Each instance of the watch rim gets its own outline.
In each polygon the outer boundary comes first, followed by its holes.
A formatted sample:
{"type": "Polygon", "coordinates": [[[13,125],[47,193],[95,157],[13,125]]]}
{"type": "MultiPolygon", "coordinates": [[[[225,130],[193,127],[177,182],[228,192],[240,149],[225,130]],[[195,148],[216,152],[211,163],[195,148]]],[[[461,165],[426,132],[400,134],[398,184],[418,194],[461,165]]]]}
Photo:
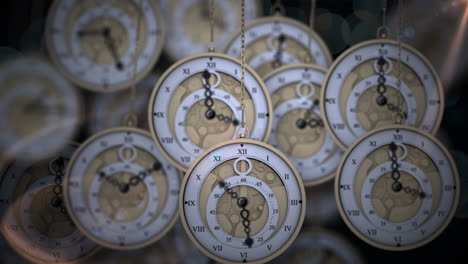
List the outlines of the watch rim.
{"type": "MultiPolygon", "coordinates": [[[[201,160],[217,149],[229,145],[240,144],[242,143],[256,145],[268,149],[280,157],[290,168],[293,172],[299,186],[298,186],[301,192],[302,206],[299,221],[293,233],[287,242],[283,244],[279,250],[268,256],[258,260],[245,262],[251,264],[256,264],[265,263],[274,259],[280,255],[291,246],[299,234],[303,226],[306,210],[306,202],[305,189],[300,175],[296,168],[286,156],[278,150],[264,142],[250,139],[232,139],[217,144],[207,149],[200,155],[197,158],[186,172],[181,185],[179,196],[179,212],[183,228],[193,244],[205,255],[212,259],[221,263],[232,264],[238,263],[238,262],[226,260],[213,254],[204,248],[199,241],[195,237],[188,226],[184,209],[183,199],[189,176],[201,160]]],[[[287,208],[289,209],[289,204],[287,208]]]]}
{"type": "MultiPolygon", "coordinates": [[[[444,89],[440,77],[432,64],[424,55],[415,48],[405,43],[401,43],[402,48],[412,53],[421,59],[432,75],[436,84],[440,102],[439,107],[438,116],[430,132],[432,135],[436,134],[441,124],[445,106],[445,96],[444,89]]],[[[325,93],[328,87],[328,84],[336,68],[342,61],[346,57],[350,54],[366,46],[378,44],[394,45],[398,47],[399,43],[396,41],[388,39],[372,39],[357,44],[344,51],[333,63],[329,68],[324,80],[323,88],[320,94],[321,101],[323,102],[326,96],[325,93]]],[[[346,151],[352,144],[348,146],[341,141],[330,126],[325,107],[325,104],[320,104],[320,111],[324,116],[325,122],[324,122],[326,130],[331,134],[332,138],[335,142],[342,150],[346,151]]],[[[373,130],[370,130],[365,133],[366,134],[373,130]]],[[[347,121],[344,117],[343,121],[347,121]]],[[[356,140],[360,138],[360,136],[356,138],[356,140]]],[[[373,129],[378,129],[378,127],[373,129]]]]}
{"type": "MultiPolygon", "coordinates": [[[[337,204],[338,210],[342,219],[346,225],[352,232],[355,235],[363,241],[372,246],[380,249],[397,252],[400,251],[405,251],[419,248],[431,242],[440,236],[447,227],[452,221],[458,206],[460,195],[460,179],[457,167],[450,153],[442,143],[431,134],[418,128],[402,125],[390,125],[375,129],[370,131],[357,140],[348,148],[343,156],[336,174],[334,187],[335,195],[335,200],[337,204]],[[395,129],[406,130],[411,132],[418,133],[433,142],[437,146],[438,146],[449,162],[453,172],[454,182],[456,186],[455,195],[452,206],[449,213],[441,226],[430,235],[416,243],[411,244],[398,247],[385,245],[370,239],[360,232],[350,221],[341,202],[340,187],[339,188],[341,175],[345,163],[349,156],[356,146],[366,140],[368,137],[387,130],[397,130],[395,129]]],[[[442,177],[439,172],[439,178],[443,178],[442,177]]]]}
{"type": "MultiPolygon", "coordinates": [[[[151,139],[150,133],[142,129],[134,127],[128,127],[122,126],[103,130],[91,136],[85,140],[73,154],[69,164],[67,167],[63,183],[63,192],[65,205],[70,216],[77,227],[85,236],[93,241],[98,245],[105,248],[123,251],[138,249],[148,246],[158,241],[168,233],[176,222],[179,217],[179,211],[177,207],[173,217],[164,228],[157,234],[143,242],[122,246],[105,241],[94,235],[86,229],[77,218],[71,204],[71,198],[69,195],[69,187],[70,175],[72,167],[76,162],[78,157],[81,153],[89,144],[94,142],[102,136],[114,133],[127,132],[131,132],[145,136],[151,139]]],[[[180,179],[181,173],[177,170],[180,179]]]]}

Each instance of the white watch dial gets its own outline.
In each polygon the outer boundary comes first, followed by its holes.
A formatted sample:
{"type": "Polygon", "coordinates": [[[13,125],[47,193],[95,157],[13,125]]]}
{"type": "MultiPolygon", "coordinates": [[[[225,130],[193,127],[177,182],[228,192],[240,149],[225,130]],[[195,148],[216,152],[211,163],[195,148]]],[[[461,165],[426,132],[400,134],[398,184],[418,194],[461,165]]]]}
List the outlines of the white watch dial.
{"type": "Polygon", "coordinates": [[[87,140],[75,154],[67,172],[65,194],[67,204],[72,216],[79,228],[91,238],[103,246],[118,249],[140,248],[156,241],[164,235],[175,221],[177,214],[177,202],[180,183],[179,175],[176,169],[170,165],[158,151],[149,134],[142,130],[127,128],[117,128],[104,131],[87,140]]]}
{"type": "Polygon", "coordinates": [[[397,126],[384,128],[367,134],[359,139],[346,153],[337,175],[335,188],[337,200],[341,215],[352,231],[364,240],[374,246],[389,250],[406,250],[422,246],[436,237],[443,231],[450,221],[456,209],[460,192],[459,177],[453,161],[443,146],[431,136],[418,130],[405,126],[397,126]]]}

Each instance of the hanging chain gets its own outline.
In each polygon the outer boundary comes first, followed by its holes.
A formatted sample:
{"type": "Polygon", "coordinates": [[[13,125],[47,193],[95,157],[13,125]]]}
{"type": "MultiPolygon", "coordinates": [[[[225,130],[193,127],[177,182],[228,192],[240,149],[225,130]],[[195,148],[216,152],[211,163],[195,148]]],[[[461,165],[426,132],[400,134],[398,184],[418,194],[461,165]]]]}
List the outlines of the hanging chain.
{"type": "Polygon", "coordinates": [[[214,0],[211,0],[210,3],[210,39],[209,52],[215,52],[214,35],[214,25],[215,21],[214,14],[215,16],[214,8],[215,10],[214,0]]]}
{"type": "Polygon", "coordinates": [[[229,187],[224,181],[220,181],[219,184],[221,188],[223,188],[230,197],[237,200],[237,204],[241,209],[240,215],[242,219],[242,224],[244,227],[244,233],[245,231],[247,237],[245,241],[245,243],[249,248],[253,245],[253,240],[250,236],[251,231],[250,224],[249,216],[250,214],[249,210],[247,209],[246,208],[248,202],[247,198],[243,197],[239,197],[238,193],[229,187]]]}
{"type": "Polygon", "coordinates": [[[382,26],[378,28],[377,32],[377,36],[378,38],[382,38],[384,39],[388,37],[389,33],[389,31],[387,25],[387,8],[388,4],[387,0],[383,0],[382,17],[382,26]]]}
{"type": "Polygon", "coordinates": [[[241,127],[245,129],[245,75],[245,0],[241,0],[241,127]]]}
{"type": "MultiPolygon", "coordinates": [[[[130,96],[131,110],[125,118],[124,123],[129,126],[137,126],[138,122],[138,119],[136,111],[136,95],[137,83],[134,83],[130,89],[130,96]]],[[[143,0],[140,0],[139,4],[138,2],[138,7],[140,7],[140,12],[137,19],[136,37],[135,42],[138,51],[141,26],[141,12],[143,12],[144,11],[142,5],[143,0]]],[[[133,67],[133,78],[135,82],[137,74],[138,68],[138,57],[136,53],[135,55],[133,67]]]]}
{"type": "Polygon", "coordinates": [[[53,188],[53,192],[55,196],[51,199],[51,204],[54,208],[58,208],[65,219],[69,222],[71,226],[75,226],[73,221],[68,213],[63,200],[62,196],[63,188],[62,186],[64,173],[66,165],[65,158],[59,157],[49,162],[49,173],[56,177],[54,179],[55,184],[53,188]]]}
{"type": "MultiPolygon", "coordinates": [[[[311,7],[309,19],[309,25],[312,31],[314,31],[315,25],[315,20],[316,4],[316,0],[311,0],[311,7]]],[[[308,40],[308,49],[310,52],[310,58],[308,55],[308,51],[305,55],[304,61],[307,63],[312,63],[313,56],[312,41],[313,37],[312,34],[310,34],[308,40]]]]}

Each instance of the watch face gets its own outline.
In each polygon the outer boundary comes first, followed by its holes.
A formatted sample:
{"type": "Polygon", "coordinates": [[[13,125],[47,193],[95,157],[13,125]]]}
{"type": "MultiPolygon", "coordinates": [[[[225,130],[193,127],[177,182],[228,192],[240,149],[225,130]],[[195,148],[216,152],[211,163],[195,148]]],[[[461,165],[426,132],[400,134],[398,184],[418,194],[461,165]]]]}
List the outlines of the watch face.
{"type": "Polygon", "coordinates": [[[98,92],[109,92],[129,87],[142,79],[152,69],[160,54],[163,44],[164,36],[162,26],[162,19],[156,4],[151,0],[130,0],[126,1],[108,0],[97,1],[93,0],[71,0],[67,1],[55,1],[50,10],[46,27],[46,38],[49,53],[57,66],[68,78],[81,87],[98,92]]]}
{"type": "Polygon", "coordinates": [[[0,137],[0,155],[7,159],[12,158],[25,161],[39,160],[52,154],[64,147],[74,134],[80,120],[80,101],[74,87],[65,79],[44,59],[38,56],[24,56],[13,59],[3,63],[0,67],[0,81],[2,85],[0,92],[0,126],[2,130],[0,137]]]}
{"type": "Polygon", "coordinates": [[[364,262],[360,253],[344,238],[340,235],[331,231],[323,229],[308,228],[302,230],[292,246],[282,255],[278,259],[276,263],[310,263],[333,264],[339,263],[348,264],[359,264],[364,262]]]}
{"type": "Polygon", "coordinates": [[[201,155],[188,171],[183,181],[179,203],[182,222],[187,233],[192,241],[207,255],[214,260],[225,263],[263,263],[271,260],[280,254],[291,245],[301,228],[305,212],[305,194],[301,179],[294,167],[280,152],[268,145],[254,140],[241,139],[228,141],[215,146],[201,155]]]}
{"type": "Polygon", "coordinates": [[[374,131],[360,138],[347,152],[337,173],[335,188],[337,202],[342,217],[353,232],[359,237],[371,245],[388,250],[405,250],[419,247],[429,242],[440,234],[451,220],[457,207],[460,190],[460,185],[457,170],[451,157],[446,150],[435,138],[419,130],[404,126],[396,126],[374,131]]]}
{"type": "Polygon", "coordinates": [[[268,88],[271,95],[273,106],[273,127],[268,143],[283,152],[294,164],[299,171],[306,186],[319,184],[329,180],[333,177],[343,153],[341,149],[335,144],[331,136],[325,129],[320,109],[320,91],[325,75],[325,70],[316,66],[300,64],[281,67],[265,77],[265,84],[268,88]]]}
{"type": "MultiPolygon", "coordinates": [[[[167,30],[165,50],[172,59],[177,60],[200,53],[208,51],[210,44],[210,34],[211,0],[156,0],[164,11],[167,30]]],[[[213,30],[214,36],[214,46],[217,50],[221,51],[231,35],[241,26],[241,2],[237,0],[216,0],[214,3],[214,26],[213,30]]],[[[262,10],[261,1],[257,0],[249,0],[245,2],[245,18],[247,23],[260,15],[262,10]]]]}
{"type": "Polygon", "coordinates": [[[73,153],[78,148],[74,145],[67,145],[63,150],[43,160],[34,162],[26,162],[14,161],[7,164],[1,176],[0,193],[0,210],[2,217],[0,228],[5,239],[18,254],[35,263],[70,263],[82,260],[88,257],[98,249],[97,245],[81,233],[75,226],[67,212],[63,201],[62,188],[62,182],[66,167],[73,153]]]}
{"type": "Polygon", "coordinates": [[[242,120],[242,96],[244,96],[246,126],[250,128],[249,134],[251,139],[264,140],[268,138],[271,126],[270,112],[272,112],[270,97],[262,81],[250,67],[245,68],[245,89],[241,89],[241,64],[237,59],[218,53],[206,53],[187,58],[174,65],[163,74],[152,93],[149,109],[149,120],[151,133],[156,143],[171,162],[181,170],[186,170],[196,158],[200,154],[206,149],[218,143],[237,137],[237,131],[242,120]]]}
{"type": "Polygon", "coordinates": [[[124,125],[128,125],[129,122],[136,122],[137,127],[148,130],[148,99],[152,90],[157,82],[159,75],[155,74],[150,74],[136,85],[135,94],[132,95],[133,91],[129,90],[113,92],[114,93],[102,93],[94,95],[94,99],[92,103],[89,115],[91,119],[89,126],[89,133],[94,134],[100,131],[107,129],[124,125]]]}
{"type": "Polygon", "coordinates": [[[371,40],[355,46],[344,53],[335,61],[327,75],[321,97],[323,101],[322,112],[325,116],[325,123],[338,145],[344,149],[352,144],[356,139],[372,129],[393,124],[403,124],[419,128],[427,132],[435,133],[439,126],[443,113],[444,95],[440,80],[437,74],[429,63],[419,52],[407,45],[402,44],[401,51],[397,42],[386,40],[371,40]]]}
{"type": "Polygon", "coordinates": [[[115,249],[134,249],[146,246],[160,239],[174,223],[177,217],[177,202],[180,184],[179,175],[176,169],[170,165],[158,151],[149,134],[146,131],[125,127],[103,131],[87,140],[75,153],[68,168],[65,184],[65,194],[66,204],[75,222],[82,232],[102,246],[115,249]]]}
{"type": "MultiPolygon", "coordinates": [[[[291,19],[278,15],[268,17],[260,18],[247,25],[245,31],[245,43],[246,47],[245,58],[248,64],[263,77],[277,68],[283,65],[289,64],[310,63],[326,68],[330,66],[332,60],[328,48],[318,34],[311,30],[308,26],[291,19]]],[[[226,54],[236,57],[240,57],[241,53],[241,32],[237,31],[232,37],[226,46],[224,50],[226,54]]]]}

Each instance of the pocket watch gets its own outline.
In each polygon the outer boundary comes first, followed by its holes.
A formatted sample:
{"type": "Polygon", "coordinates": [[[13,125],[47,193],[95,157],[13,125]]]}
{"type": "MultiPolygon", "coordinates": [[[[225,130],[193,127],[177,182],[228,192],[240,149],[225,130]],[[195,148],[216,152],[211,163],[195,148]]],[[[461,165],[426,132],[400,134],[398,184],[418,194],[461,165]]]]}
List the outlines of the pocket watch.
{"type": "Polygon", "coordinates": [[[179,175],[176,169],[168,163],[158,151],[149,134],[142,130],[129,127],[121,127],[103,131],[91,137],[76,151],[68,167],[65,182],[65,199],[67,207],[73,220],[81,231],[97,243],[105,247],[120,250],[141,248],[155,242],[165,235],[177,218],[177,206],[180,183],[179,175]]]}
{"type": "MultiPolygon", "coordinates": [[[[165,50],[174,61],[206,51],[210,45],[210,16],[211,0],[157,0],[164,11],[167,30],[165,50]]],[[[236,0],[216,0],[214,3],[214,25],[213,32],[216,37],[216,42],[213,43],[216,50],[222,50],[229,38],[240,26],[240,1],[236,0]]],[[[250,0],[246,2],[246,20],[250,21],[258,17],[262,12],[261,0],[250,0]]]]}
{"type": "Polygon", "coordinates": [[[83,235],[76,227],[68,214],[63,201],[62,190],[62,182],[64,173],[72,154],[78,147],[74,144],[68,144],[60,151],[39,161],[31,162],[23,162],[16,160],[7,163],[1,177],[0,192],[0,209],[2,216],[0,227],[4,238],[18,254],[34,263],[71,263],[86,259],[98,250],[98,246],[92,241],[83,235]]]}
{"type": "Polygon", "coordinates": [[[325,182],[333,177],[342,156],[343,152],[334,142],[332,138],[325,129],[320,110],[320,91],[327,70],[317,66],[306,64],[296,64],[281,67],[267,75],[264,80],[271,95],[273,106],[273,127],[268,143],[274,147],[280,149],[294,164],[299,171],[306,186],[315,185],[325,182]]]}
{"type": "Polygon", "coordinates": [[[351,48],[340,56],[331,67],[326,77],[321,96],[322,101],[321,110],[325,117],[325,124],[339,146],[344,149],[352,144],[356,139],[372,129],[387,125],[400,123],[410,126],[417,127],[427,132],[435,133],[439,126],[443,115],[444,93],[439,77],[427,59],[415,49],[407,45],[386,39],[379,39],[364,42],[351,48]]]}
{"type": "Polygon", "coordinates": [[[106,0],[97,1],[93,0],[70,0],[68,1],[55,1],[50,10],[46,26],[46,40],[49,53],[54,62],[65,76],[81,87],[97,92],[108,92],[127,88],[141,80],[152,68],[156,62],[162,49],[164,38],[161,15],[159,9],[152,0],[130,0],[126,1],[106,0]]]}
{"type": "Polygon", "coordinates": [[[38,160],[53,154],[67,144],[76,131],[81,113],[80,104],[80,98],[75,89],[47,60],[40,56],[31,55],[12,58],[0,65],[0,82],[3,86],[0,90],[0,126],[2,130],[0,137],[0,155],[7,159],[13,158],[25,161],[38,160]]]}
{"type": "Polygon", "coordinates": [[[434,239],[447,227],[456,210],[460,193],[460,183],[458,173],[454,162],[448,152],[442,144],[432,136],[421,130],[406,126],[391,126],[372,131],[359,139],[346,152],[338,170],[335,185],[336,200],[342,217],[350,229],[361,239],[373,246],[388,250],[408,250],[422,246],[434,239]]]}
{"type": "Polygon", "coordinates": [[[110,93],[104,93],[96,94],[92,103],[89,114],[91,120],[89,126],[88,130],[90,134],[94,134],[100,131],[111,128],[126,125],[129,118],[136,117],[136,123],[138,127],[147,130],[148,128],[148,99],[154,86],[159,78],[159,74],[151,73],[137,84],[133,100],[128,98],[132,97],[131,91],[127,90],[110,93]]]}
{"type": "MultiPolygon", "coordinates": [[[[325,68],[330,66],[332,59],[328,48],[319,35],[307,26],[297,21],[278,14],[272,16],[260,18],[255,20],[246,26],[245,33],[245,39],[246,51],[245,56],[248,64],[263,77],[275,69],[285,64],[312,63],[325,68]]],[[[234,34],[224,49],[225,54],[240,58],[241,31],[234,34]]]]}
{"type": "Polygon", "coordinates": [[[352,264],[360,264],[365,263],[361,254],[354,246],[341,235],[326,229],[320,228],[303,228],[301,232],[294,243],[283,255],[279,257],[277,263],[310,263],[331,264],[335,263],[352,264]]]}
{"type": "MultiPolygon", "coordinates": [[[[173,65],[162,75],[153,91],[149,105],[149,119],[150,129],[155,142],[165,156],[180,170],[186,170],[199,154],[214,144],[236,137],[236,132],[241,120],[241,64],[237,59],[219,53],[209,52],[186,58],[173,65]]],[[[272,121],[270,117],[272,110],[271,100],[262,80],[251,68],[247,67],[245,74],[245,116],[251,139],[262,140],[267,140],[269,135],[272,121]]]]}
{"type": "Polygon", "coordinates": [[[305,194],[303,185],[299,175],[293,164],[279,151],[269,145],[256,140],[244,139],[234,139],[215,145],[198,157],[187,172],[182,184],[179,203],[182,222],[186,232],[195,245],[211,258],[221,263],[237,263],[241,262],[256,263],[266,263],[280,254],[291,245],[301,228],[305,213],[305,194]]]}

